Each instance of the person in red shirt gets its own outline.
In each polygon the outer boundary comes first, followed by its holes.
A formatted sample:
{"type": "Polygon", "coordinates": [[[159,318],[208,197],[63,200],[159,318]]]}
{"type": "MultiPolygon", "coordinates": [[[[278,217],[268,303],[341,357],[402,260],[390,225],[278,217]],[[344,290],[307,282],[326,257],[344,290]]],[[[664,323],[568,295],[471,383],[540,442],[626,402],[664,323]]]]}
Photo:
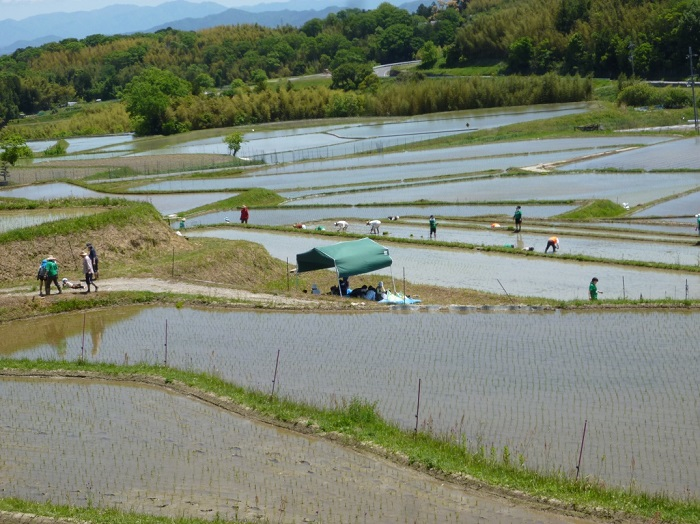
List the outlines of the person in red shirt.
{"type": "Polygon", "coordinates": [[[242,224],[247,224],[248,222],[249,216],[249,212],[247,206],[244,205],[241,209],[240,218],[241,225],[242,224]]]}

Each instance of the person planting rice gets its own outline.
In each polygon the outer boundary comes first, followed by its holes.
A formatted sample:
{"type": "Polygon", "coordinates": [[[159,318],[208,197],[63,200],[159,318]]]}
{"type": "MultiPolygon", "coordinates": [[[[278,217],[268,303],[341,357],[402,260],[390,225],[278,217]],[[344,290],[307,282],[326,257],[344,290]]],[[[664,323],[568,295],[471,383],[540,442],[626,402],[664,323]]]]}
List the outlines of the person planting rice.
{"type": "Polygon", "coordinates": [[[559,241],[558,237],[554,236],[548,239],[546,247],[544,252],[547,253],[550,247],[552,248],[553,253],[556,253],[556,250],[559,249],[559,241]]]}

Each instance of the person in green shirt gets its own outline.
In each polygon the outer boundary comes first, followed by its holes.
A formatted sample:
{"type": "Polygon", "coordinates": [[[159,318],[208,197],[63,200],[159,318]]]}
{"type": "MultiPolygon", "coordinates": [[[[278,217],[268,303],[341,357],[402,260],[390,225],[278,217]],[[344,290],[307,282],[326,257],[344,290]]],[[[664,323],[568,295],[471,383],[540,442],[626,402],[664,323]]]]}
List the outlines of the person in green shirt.
{"type": "Polygon", "coordinates": [[[521,230],[522,217],[521,206],[518,205],[513,216],[515,226],[514,228],[514,232],[520,232],[521,230]]]}
{"type": "Polygon", "coordinates": [[[696,214],[695,217],[697,222],[696,229],[700,236],[700,214],[696,214]]]}
{"type": "Polygon", "coordinates": [[[58,290],[59,294],[63,292],[62,291],[58,281],[58,267],[55,256],[50,256],[46,258],[46,266],[45,291],[45,295],[50,295],[50,287],[53,282],[58,290]]]}
{"type": "Polygon", "coordinates": [[[430,233],[429,238],[432,239],[436,239],[436,235],[437,223],[435,218],[434,215],[430,215],[429,220],[429,225],[430,233]]]}
{"type": "Polygon", "coordinates": [[[589,288],[589,300],[597,300],[598,298],[598,294],[603,292],[599,292],[597,288],[598,278],[594,277],[593,277],[590,283],[589,288]]]}

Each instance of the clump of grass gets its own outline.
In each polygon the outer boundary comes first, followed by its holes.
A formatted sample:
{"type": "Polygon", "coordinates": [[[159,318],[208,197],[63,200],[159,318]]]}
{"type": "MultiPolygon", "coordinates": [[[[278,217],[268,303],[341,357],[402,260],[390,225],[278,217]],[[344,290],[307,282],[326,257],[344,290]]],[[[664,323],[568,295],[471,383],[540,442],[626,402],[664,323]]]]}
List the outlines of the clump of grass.
{"type": "Polygon", "coordinates": [[[556,218],[582,221],[605,218],[614,218],[625,214],[627,211],[623,206],[608,200],[593,200],[575,209],[557,216],[556,218]]]}
{"type": "Polygon", "coordinates": [[[202,206],[193,209],[188,211],[188,215],[192,215],[215,211],[225,211],[240,208],[243,204],[251,208],[258,207],[271,207],[276,206],[285,201],[285,199],[275,192],[262,188],[253,188],[240,193],[233,197],[202,206]]]}

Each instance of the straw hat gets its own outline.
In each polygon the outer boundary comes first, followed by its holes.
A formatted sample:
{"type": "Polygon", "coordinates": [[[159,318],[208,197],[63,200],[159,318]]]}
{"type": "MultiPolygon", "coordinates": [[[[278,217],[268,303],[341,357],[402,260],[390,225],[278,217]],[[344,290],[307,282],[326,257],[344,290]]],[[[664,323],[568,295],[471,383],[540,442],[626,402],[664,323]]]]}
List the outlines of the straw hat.
{"type": "Polygon", "coordinates": [[[57,259],[53,256],[49,256],[45,259],[48,261],[56,261],[57,259]]]}
{"type": "Polygon", "coordinates": [[[83,257],[89,256],[88,253],[87,253],[83,251],[83,252],[80,253],[80,256],[83,257]]]}

